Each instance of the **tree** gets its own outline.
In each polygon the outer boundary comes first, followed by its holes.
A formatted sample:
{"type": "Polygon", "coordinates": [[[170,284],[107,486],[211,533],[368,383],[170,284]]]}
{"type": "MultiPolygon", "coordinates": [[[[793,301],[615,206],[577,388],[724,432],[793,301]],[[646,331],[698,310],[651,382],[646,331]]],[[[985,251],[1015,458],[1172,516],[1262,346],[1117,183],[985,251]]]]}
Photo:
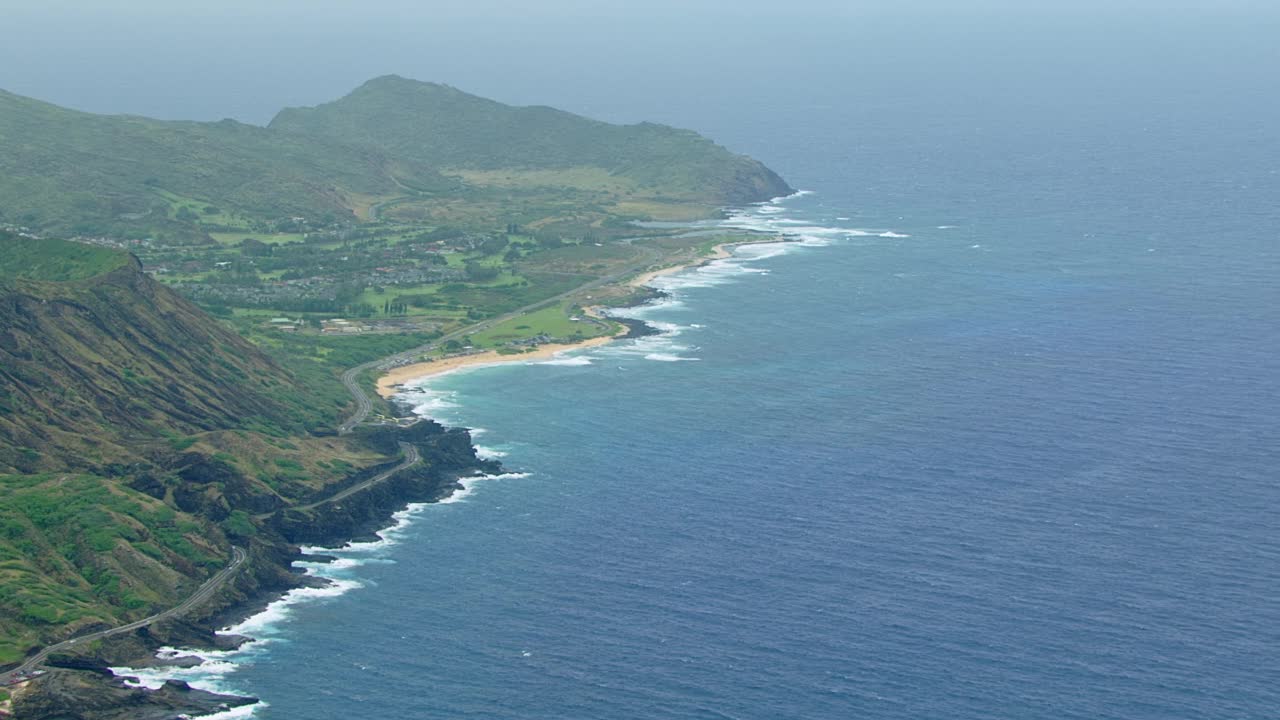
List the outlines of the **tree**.
{"type": "Polygon", "coordinates": [[[508,237],[497,235],[488,238],[480,245],[479,249],[481,253],[487,256],[500,254],[509,244],[508,237]]]}
{"type": "Polygon", "coordinates": [[[496,267],[490,266],[486,266],[474,261],[468,261],[465,266],[468,277],[474,281],[481,282],[485,282],[493,280],[499,276],[501,271],[496,267]]]}
{"type": "Polygon", "coordinates": [[[244,238],[240,243],[241,254],[244,256],[257,257],[268,257],[274,254],[273,247],[269,244],[258,240],[254,238],[244,238]]]}

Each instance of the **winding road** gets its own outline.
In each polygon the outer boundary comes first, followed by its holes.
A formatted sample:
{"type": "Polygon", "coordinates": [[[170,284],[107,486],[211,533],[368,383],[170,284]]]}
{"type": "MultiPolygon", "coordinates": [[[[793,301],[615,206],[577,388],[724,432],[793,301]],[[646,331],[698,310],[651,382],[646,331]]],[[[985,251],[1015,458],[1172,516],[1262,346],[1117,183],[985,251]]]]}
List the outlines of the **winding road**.
{"type": "MultiPolygon", "coordinates": [[[[309,510],[324,504],[339,501],[356,493],[362,491],[387,479],[405,469],[419,463],[421,458],[417,447],[409,443],[399,442],[399,446],[404,454],[405,458],[400,464],[373,477],[320,500],[305,505],[293,506],[289,509],[309,510]]],[[[262,520],[270,518],[276,511],[254,515],[255,519],[262,520]]]]}
{"type": "MultiPolygon", "coordinates": [[[[342,373],[341,382],[357,403],[353,413],[338,426],[339,435],[347,435],[372,412],[372,401],[359,383],[360,374],[373,369],[387,369],[442,346],[446,343],[558,302],[582,292],[615,282],[656,262],[662,255],[657,249],[634,245],[647,256],[615,272],[554,296],[521,307],[503,314],[448,333],[426,344],[352,367],[342,373]]],[[[161,620],[182,615],[210,598],[228,582],[242,566],[247,556],[241,548],[232,545],[232,560],[228,565],[207,580],[181,604],[143,619],[112,628],[69,639],[44,648],[17,667],[0,674],[0,688],[8,685],[18,676],[33,671],[52,654],[85,645],[101,639],[143,628],[161,620]]],[[[320,500],[296,508],[306,510],[328,503],[338,501],[372,486],[421,461],[418,449],[410,443],[399,442],[405,458],[400,464],[365,481],[320,500]]],[[[376,219],[378,210],[401,199],[376,204],[370,207],[370,219],[376,219]]],[[[275,511],[254,516],[260,520],[269,518],[275,511]]]]}
{"type": "MultiPolygon", "coordinates": [[[[246,553],[240,547],[232,546],[232,560],[228,565],[207,580],[181,604],[134,622],[70,639],[44,648],[24,661],[22,665],[0,674],[0,687],[6,686],[19,675],[31,672],[44,662],[51,654],[89,644],[97,640],[139,629],[164,619],[180,616],[209,599],[231,579],[246,560],[246,553]]],[[[324,504],[341,500],[385,480],[403,470],[422,461],[417,447],[409,443],[398,442],[405,457],[401,463],[367,480],[312,503],[296,507],[302,510],[308,510],[324,504]]],[[[259,520],[269,518],[273,512],[256,515],[259,520]]]]}
{"type": "Polygon", "coordinates": [[[228,565],[203,583],[195,592],[179,605],[148,617],[125,625],[77,637],[46,647],[26,660],[22,665],[0,674],[0,686],[8,685],[17,675],[32,671],[47,659],[49,655],[62,650],[69,650],[81,645],[85,645],[97,640],[145,627],[161,620],[182,615],[210,598],[228,582],[246,560],[246,554],[240,547],[232,546],[232,560],[228,565]]]}

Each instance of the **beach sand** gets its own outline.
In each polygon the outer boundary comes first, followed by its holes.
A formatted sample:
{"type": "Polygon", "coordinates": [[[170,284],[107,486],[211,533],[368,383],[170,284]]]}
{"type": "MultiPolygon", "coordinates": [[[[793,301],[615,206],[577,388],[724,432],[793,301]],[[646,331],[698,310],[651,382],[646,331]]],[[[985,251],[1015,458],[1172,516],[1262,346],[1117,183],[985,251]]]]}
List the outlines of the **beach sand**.
{"type": "MultiPolygon", "coordinates": [[[[470,355],[450,357],[429,362],[414,363],[391,369],[377,380],[377,393],[384,398],[390,398],[400,391],[406,384],[466,367],[548,359],[567,350],[599,346],[613,341],[618,336],[603,336],[585,340],[579,343],[542,345],[532,351],[518,354],[500,354],[494,350],[470,355]]],[[[685,263],[643,273],[631,280],[628,284],[637,287],[646,285],[654,279],[732,256],[731,247],[751,242],[723,243],[715,246],[711,255],[702,256],[685,263]]],[[[589,314],[597,318],[604,317],[597,307],[583,309],[589,314]]],[[[777,240],[762,240],[756,242],[772,242],[777,240]]],[[[625,327],[619,334],[626,333],[625,327]]]]}
{"type": "Polygon", "coordinates": [[[581,343],[563,344],[548,344],[542,345],[531,351],[518,354],[501,354],[492,350],[470,355],[449,357],[429,362],[416,363],[391,369],[379,378],[377,384],[377,393],[384,398],[389,398],[396,394],[407,383],[466,367],[481,365],[495,365],[504,363],[536,361],[549,359],[567,350],[593,347],[611,342],[615,339],[612,335],[586,339],[581,343]]]}

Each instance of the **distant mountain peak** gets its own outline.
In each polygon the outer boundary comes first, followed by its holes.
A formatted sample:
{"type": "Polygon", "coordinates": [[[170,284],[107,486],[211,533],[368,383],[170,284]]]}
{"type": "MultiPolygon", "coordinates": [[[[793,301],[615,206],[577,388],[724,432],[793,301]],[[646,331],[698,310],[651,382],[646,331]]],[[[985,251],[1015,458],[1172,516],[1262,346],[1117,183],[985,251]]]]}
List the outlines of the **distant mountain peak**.
{"type": "Polygon", "coordinates": [[[372,79],[339,100],[314,107],[285,109],[269,124],[272,129],[288,133],[371,145],[400,158],[415,160],[444,170],[558,170],[575,167],[597,168],[651,189],[652,193],[694,202],[729,204],[766,200],[792,191],[774,172],[754,160],[731,152],[695,132],[649,122],[626,126],[606,123],[545,106],[514,106],[473,95],[451,86],[386,75],[372,79]]]}

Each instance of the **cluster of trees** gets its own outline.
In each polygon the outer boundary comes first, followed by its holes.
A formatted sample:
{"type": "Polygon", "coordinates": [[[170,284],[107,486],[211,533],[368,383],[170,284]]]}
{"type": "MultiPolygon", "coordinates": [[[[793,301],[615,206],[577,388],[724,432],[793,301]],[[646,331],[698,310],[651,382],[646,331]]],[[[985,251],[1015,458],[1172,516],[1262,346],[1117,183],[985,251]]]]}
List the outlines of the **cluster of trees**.
{"type": "Polygon", "coordinates": [[[468,279],[478,282],[485,282],[497,279],[502,272],[498,267],[489,265],[484,265],[477,261],[472,260],[465,263],[465,267],[468,279]]]}

